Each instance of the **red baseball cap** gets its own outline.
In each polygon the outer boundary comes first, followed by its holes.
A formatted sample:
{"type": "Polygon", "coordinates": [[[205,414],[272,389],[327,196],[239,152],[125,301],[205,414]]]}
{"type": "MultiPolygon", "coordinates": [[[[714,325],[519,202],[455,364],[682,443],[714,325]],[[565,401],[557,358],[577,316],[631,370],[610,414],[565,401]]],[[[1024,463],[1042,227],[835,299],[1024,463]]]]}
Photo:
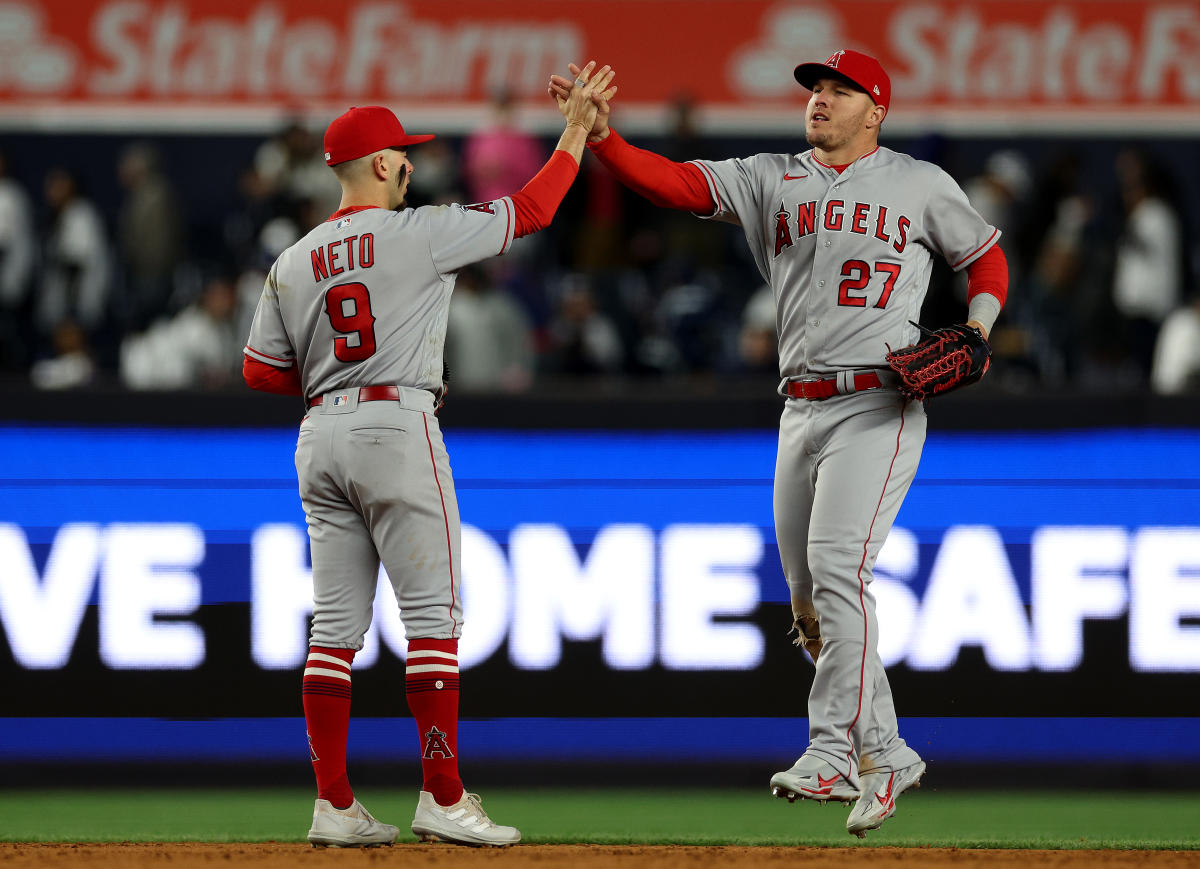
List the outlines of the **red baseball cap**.
{"type": "Polygon", "coordinates": [[[394,113],[388,108],[381,106],[352,107],[331,123],[324,135],[324,154],[326,163],[332,166],[389,148],[404,148],[410,145],[433,140],[434,134],[408,135],[394,113]]]}
{"type": "Polygon", "coordinates": [[[810,90],[819,79],[825,77],[838,77],[846,79],[858,86],[868,93],[876,104],[888,109],[890,102],[890,79],[877,59],[861,52],[847,49],[835,52],[823,63],[810,62],[798,65],[794,72],[796,80],[810,90]]]}

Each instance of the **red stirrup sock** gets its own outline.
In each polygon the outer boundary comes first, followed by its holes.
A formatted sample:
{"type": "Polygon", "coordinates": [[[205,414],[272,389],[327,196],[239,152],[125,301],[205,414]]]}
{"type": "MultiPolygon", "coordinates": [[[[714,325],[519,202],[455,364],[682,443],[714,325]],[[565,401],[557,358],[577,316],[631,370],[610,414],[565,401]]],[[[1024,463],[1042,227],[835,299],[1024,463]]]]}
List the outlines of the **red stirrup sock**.
{"type": "Polygon", "coordinates": [[[458,641],[454,639],[414,639],[409,642],[406,672],[406,699],[417,724],[422,755],[423,789],[432,794],[436,802],[443,806],[452,805],[460,799],[464,790],[459,774],[457,760],[457,733],[459,694],[458,641]]]}
{"type": "Polygon", "coordinates": [[[354,796],[346,773],[346,757],[351,698],[351,665],[355,650],[312,646],[309,652],[302,683],[302,698],[312,763],[316,777],[319,798],[327,800],[336,808],[346,808],[354,802],[354,796]]]}

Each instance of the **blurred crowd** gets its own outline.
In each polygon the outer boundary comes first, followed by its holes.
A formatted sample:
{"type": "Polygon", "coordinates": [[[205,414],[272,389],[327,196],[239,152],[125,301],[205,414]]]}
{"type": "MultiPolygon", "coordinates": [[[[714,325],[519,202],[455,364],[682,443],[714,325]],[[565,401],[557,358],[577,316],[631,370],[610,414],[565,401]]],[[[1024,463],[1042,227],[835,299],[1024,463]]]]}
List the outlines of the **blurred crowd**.
{"type": "MultiPolygon", "coordinates": [[[[294,121],[255,148],[228,195],[217,257],[191,244],[188,211],[155,143],[130,140],[113,167],[122,194],[110,208],[89,197],[76,166],[60,166],[35,179],[13,172],[0,152],[0,373],[52,390],[114,380],[131,389],[226,388],[240,384],[241,351],[267,270],[275,257],[338,207],[339,188],[323,160],[320,132],[294,121]]],[[[627,192],[590,156],[550,230],[519,240],[508,254],[462,271],[451,303],[446,358],[455,388],[519,393],[548,378],[700,378],[752,374],[771,379],[777,370],[774,303],[736,230],[656,208],[627,192]]],[[[1035,165],[1015,149],[992,152],[977,175],[959,179],[976,209],[1001,230],[1012,277],[1008,304],[991,337],[997,362],[987,382],[997,389],[1073,388],[1102,391],[1151,387],[1158,393],[1200,392],[1200,305],[1190,227],[1200,218],[1152,154],[1128,147],[1115,159],[1107,186],[1083,175],[1077,149],[1035,165]]],[[[518,191],[547,159],[553,143],[524,131],[509,99],[501,93],[488,123],[463,139],[440,137],[413,150],[410,205],[486,201],[518,191]]],[[[938,266],[921,320],[935,326],[963,320],[966,292],[964,278],[938,266]]],[[[695,132],[691,103],[679,100],[667,135],[648,144],[675,160],[719,156],[695,132]]]]}

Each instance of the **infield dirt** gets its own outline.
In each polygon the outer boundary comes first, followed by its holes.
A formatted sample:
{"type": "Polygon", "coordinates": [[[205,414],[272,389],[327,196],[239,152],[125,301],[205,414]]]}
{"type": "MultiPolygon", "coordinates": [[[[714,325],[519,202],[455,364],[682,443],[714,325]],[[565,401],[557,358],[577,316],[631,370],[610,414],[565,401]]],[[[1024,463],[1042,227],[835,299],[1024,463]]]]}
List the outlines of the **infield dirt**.
{"type": "Polygon", "coordinates": [[[833,869],[905,867],[1105,867],[1195,867],[1200,864],[1200,851],[1177,851],[924,849],[920,848],[862,848],[528,845],[505,849],[467,849],[444,845],[405,844],[373,849],[315,849],[302,844],[123,843],[0,843],[0,863],[8,867],[87,867],[93,869],[165,866],[177,869],[234,865],[254,869],[285,869],[289,867],[402,867],[514,869],[518,867],[569,867],[573,869],[607,869],[611,867],[635,867],[639,869],[705,869],[709,867],[803,867],[807,869],[833,869]]]}

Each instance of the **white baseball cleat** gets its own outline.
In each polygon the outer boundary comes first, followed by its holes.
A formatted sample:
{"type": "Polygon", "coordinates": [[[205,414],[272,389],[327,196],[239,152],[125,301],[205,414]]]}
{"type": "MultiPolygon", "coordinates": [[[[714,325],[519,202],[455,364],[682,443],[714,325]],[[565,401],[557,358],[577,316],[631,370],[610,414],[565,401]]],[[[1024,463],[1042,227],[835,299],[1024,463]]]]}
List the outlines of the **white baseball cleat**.
{"type": "Polygon", "coordinates": [[[315,847],[371,847],[392,844],[400,831],[397,827],[379,822],[356,800],[346,809],[337,809],[327,800],[317,799],[314,806],[313,823],[308,833],[308,841],[315,847]]]}
{"type": "Polygon", "coordinates": [[[461,798],[452,806],[444,807],[438,804],[429,792],[421,791],[411,830],[422,842],[442,841],[454,844],[474,846],[505,846],[518,843],[522,837],[520,831],[513,827],[494,824],[482,808],[478,795],[464,792],[461,798]]]}
{"type": "Polygon", "coordinates": [[[896,812],[896,800],[906,789],[919,787],[919,782],[926,769],[925,763],[920,761],[900,770],[861,774],[862,796],[849,815],[846,826],[849,833],[864,839],[867,831],[877,829],[896,812]]]}
{"type": "Polygon", "coordinates": [[[829,763],[817,757],[805,754],[787,771],[779,772],[772,776],[770,783],[773,795],[793,802],[798,799],[810,799],[822,803],[830,801],[850,802],[859,798],[859,790],[829,763]]]}

